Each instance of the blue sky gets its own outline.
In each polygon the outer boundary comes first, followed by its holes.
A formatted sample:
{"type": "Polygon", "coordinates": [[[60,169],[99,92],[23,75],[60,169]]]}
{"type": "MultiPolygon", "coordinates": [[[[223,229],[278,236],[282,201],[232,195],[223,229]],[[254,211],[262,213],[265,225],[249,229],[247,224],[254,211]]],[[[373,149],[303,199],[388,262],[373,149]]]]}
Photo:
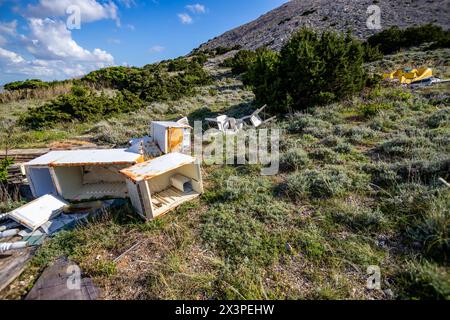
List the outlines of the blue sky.
{"type": "Polygon", "coordinates": [[[254,19],[288,0],[197,0],[192,1],[148,0],[38,0],[31,1],[0,0],[0,84],[30,78],[39,78],[47,80],[62,79],[80,76],[92,70],[111,65],[127,65],[140,66],[150,63],[187,54],[202,43],[231,29],[254,19]]]}

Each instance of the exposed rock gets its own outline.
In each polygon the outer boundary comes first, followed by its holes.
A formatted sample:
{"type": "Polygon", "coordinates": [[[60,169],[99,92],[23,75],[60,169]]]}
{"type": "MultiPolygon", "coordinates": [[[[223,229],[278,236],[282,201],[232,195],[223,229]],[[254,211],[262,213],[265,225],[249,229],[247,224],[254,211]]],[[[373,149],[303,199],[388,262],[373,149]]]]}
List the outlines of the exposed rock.
{"type": "Polygon", "coordinates": [[[378,5],[381,10],[381,24],[382,30],[394,26],[404,27],[433,23],[448,29],[450,24],[450,0],[322,0],[293,0],[265,14],[256,20],[227,32],[215,38],[200,46],[200,49],[209,49],[219,47],[232,47],[238,44],[247,49],[255,49],[262,46],[266,46],[275,50],[279,50],[295,31],[303,26],[307,26],[319,30],[333,30],[344,32],[351,30],[354,36],[363,39],[381,30],[369,30],[366,23],[369,16],[367,10],[370,5],[378,5]]]}

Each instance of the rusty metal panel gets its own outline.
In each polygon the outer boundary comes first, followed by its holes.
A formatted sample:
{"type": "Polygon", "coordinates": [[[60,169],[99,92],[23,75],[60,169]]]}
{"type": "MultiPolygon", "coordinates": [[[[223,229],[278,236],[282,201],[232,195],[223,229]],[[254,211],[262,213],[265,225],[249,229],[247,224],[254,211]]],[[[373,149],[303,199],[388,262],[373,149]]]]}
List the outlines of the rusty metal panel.
{"type": "Polygon", "coordinates": [[[168,131],[168,146],[169,152],[180,152],[182,148],[183,144],[184,134],[184,130],[181,128],[169,128],[168,131]]]}
{"type": "Polygon", "coordinates": [[[195,163],[195,158],[190,156],[179,153],[170,153],[155,159],[138,164],[126,169],[120,171],[122,174],[135,181],[140,181],[148,179],[160,175],[164,173],[175,169],[187,164],[195,163]]]}

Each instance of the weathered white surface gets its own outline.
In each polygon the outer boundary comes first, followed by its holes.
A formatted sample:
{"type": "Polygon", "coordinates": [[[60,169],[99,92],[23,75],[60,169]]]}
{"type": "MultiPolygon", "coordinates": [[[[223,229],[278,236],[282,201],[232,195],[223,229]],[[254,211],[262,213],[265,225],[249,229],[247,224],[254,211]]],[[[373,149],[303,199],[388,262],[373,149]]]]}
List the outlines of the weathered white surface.
{"type": "Polygon", "coordinates": [[[155,125],[168,128],[192,128],[187,124],[185,122],[183,117],[182,121],[178,122],[166,121],[152,121],[151,125],[155,125]]]}
{"type": "Polygon", "coordinates": [[[150,129],[152,137],[163,153],[168,153],[176,150],[170,150],[171,141],[169,141],[170,138],[169,133],[169,129],[182,129],[184,138],[182,142],[181,149],[185,150],[186,148],[190,148],[190,133],[192,129],[186,122],[188,123],[187,119],[184,118],[179,120],[179,122],[161,121],[152,121],[150,129]]]}
{"type": "Polygon", "coordinates": [[[125,175],[129,178],[135,181],[140,181],[154,177],[175,169],[181,166],[195,162],[195,158],[190,156],[179,153],[172,153],[138,164],[126,169],[122,170],[121,173],[125,175]]]}
{"type": "Polygon", "coordinates": [[[25,166],[45,166],[56,161],[61,158],[65,155],[65,151],[52,151],[50,152],[45,154],[26,163],[25,166]]]}
{"type": "Polygon", "coordinates": [[[9,213],[9,217],[17,222],[30,229],[35,230],[49,220],[55,217],[61,213],[64,206],[68,205],[67,202],[53,195],[45,195],[9,213]]]}
{"type": "Polygon", "coordinates": [[[79,165],[90,165],[124,163],[128,163],[132,164],[138,161],[140,155],[136,153],[128,151],[127,149],[103,149],[101,150],[78,150],[56,151],[52,151],[25,164],[27,166],[64,166],[68,165],[72,166],[79,165]]]}

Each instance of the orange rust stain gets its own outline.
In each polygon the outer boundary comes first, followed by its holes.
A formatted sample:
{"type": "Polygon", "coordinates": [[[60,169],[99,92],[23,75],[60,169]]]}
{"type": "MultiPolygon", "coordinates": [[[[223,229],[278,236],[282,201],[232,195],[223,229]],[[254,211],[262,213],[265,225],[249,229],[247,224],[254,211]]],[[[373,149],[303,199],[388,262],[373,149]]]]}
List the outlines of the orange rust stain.
{"type": "Polygon", "coordinates": [[[165,171],[154,171],[150,174],[137,174],[132,170],[146,165],[150,161],[146,161],[148,162],[141,163],[134,167],[121,170],[120,173],[121,173],[132,180],[137,181],[148,180],[152,178],[181,167],[185,165],[191,164],[195,163],[190,161],[180,163],[176,166],[165,171]]]}
{"type": "Polygon", "coordinates": [[[136,161],[137,163],[141,163],[145,162],[145,159],[143,155],[141,155],[136,161]]]}
{"type": "Polygon", "coordinates": [[[168,142],[169,152],[176,152],[180,150],[183,142],[184,134],[184,133],[182,128],[169,128],[168,131],[168,138],[169,136],[168,142]]]}

